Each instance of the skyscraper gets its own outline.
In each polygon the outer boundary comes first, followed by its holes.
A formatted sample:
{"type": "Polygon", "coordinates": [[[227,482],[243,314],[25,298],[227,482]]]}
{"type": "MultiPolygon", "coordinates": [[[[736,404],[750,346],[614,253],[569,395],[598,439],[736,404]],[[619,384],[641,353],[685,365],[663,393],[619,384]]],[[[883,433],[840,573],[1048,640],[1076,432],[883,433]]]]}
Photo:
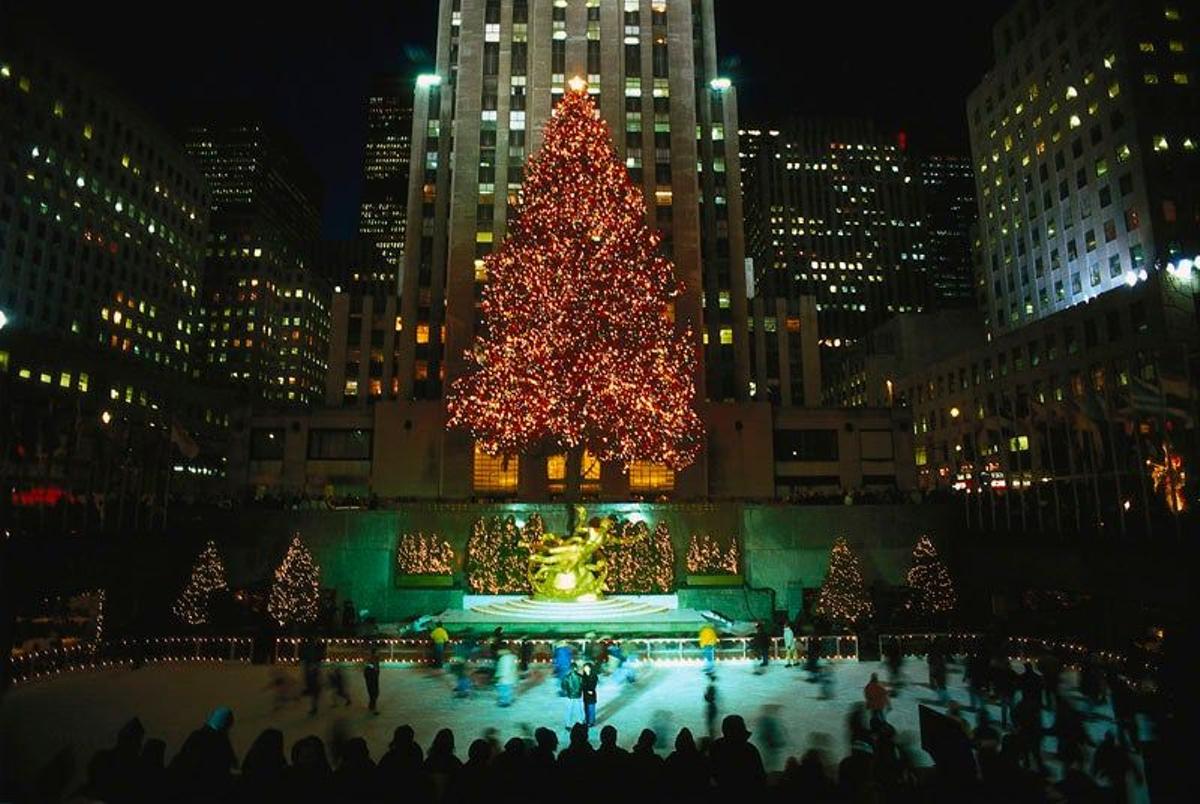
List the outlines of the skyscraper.
{"type": "MultiPolygon", "coordinates": [[[[519,197],[524,159],[540,145],[540,131],[570,77],[584,77],[632,178],[648,198],[648,222],[664,233],[663,247],[686,288],[674,307],[678,326],[691,325],[704,358],[697,384],[701,394],[716,400],[745,400],[750,395],[735,92],[717,72],[712,0],[650,0],[444,0],[440,5],[436,72],[418,78],[414,110],[413,169],[409,187],[399,375],[402,398],[440,401],[448,384],[465,369],[464,354],[475,334],[484,255],[502,240],[519,197]]],[[[466,483],[488,484],[489,459],[457,433],[447,435],[443,475],[449,485],[466,483]]],[[[503,465],[515,482],[518,460],[503,465]]]]}
{"type": "MultiPolygon", "coordinates": [[[[801,299],[812,299],[823,370],[832,370],[841,352],[851,347],[875,326],[897,313],[924,311],[934,300],[926,224],[917,172],[895,138],[881,134],[870,121],[861,119],[797,118],[775,129],[748,128],[740,131],[748,247],[754,263],[756,308],[760,299],[786,299],[789,317],[801,316],[801,299]]],[[[754,319],[756,332],[773,324],[754,319]]]]}
{"type": "Polygon", "coordinates": [[[306,405],[324,397],[329,327],[329,286],[313,267],[313,245],[318,234],[318,184],[293,145],[267,125],[251,118],[233,118],[192,127],[187,133],[186,147],[208,180],[212,193],[212,220],[202,290],[201,340],[206,351],[209,377],[242,389],[249,399],[270,404],[306,405]]]}
{"type": "Polygon", "coordinates": [[[393,74],[379,74],[372,78],[366,103],[367,133],[364,160],[364,183],[360,209],[359,234],[375,243],[392,269],[396,286],[389,295],[397,295],[399,291],[399,273],[403,263],[410,156],[411,152],[413,83],[410,78],[393,74]]]}
{"type": "Polygon", "coordinates": [[[1194,255],[1197,249],[1196,190],[1200,176],[1200,104],[1197,93],[1195,4],[1120,0],[1111,3],[1074,5],[1026,0],[1018,3],[994,26],[995,65],[968,99],[967,109],[978,197],[987,329],[993,334],[1016,329],[1104,293],[1144,280],[1147,271],[1164,266],[1174,254],[1194,255]]]}
{"type": "Polygon", "coordinates": [[[923,205],[926,217],[927,249],[934,287],[933,306],[940,309],[975,306],[974,275],[971,246],[971,228],[977,218],[974,175],[970,158],[942,154],[921,157],[918,162],[920,189],[924,199],[923,205]]]}

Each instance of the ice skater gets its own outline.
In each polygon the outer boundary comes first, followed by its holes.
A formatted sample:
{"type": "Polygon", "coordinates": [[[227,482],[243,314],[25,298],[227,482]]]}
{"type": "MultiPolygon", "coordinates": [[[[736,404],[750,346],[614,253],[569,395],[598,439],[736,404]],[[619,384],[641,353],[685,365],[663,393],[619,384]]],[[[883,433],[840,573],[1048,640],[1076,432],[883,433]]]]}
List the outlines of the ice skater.
{"type": "Polygon", "coordinates": [[[371,647],[367,658],[363,666],[363,675],[368,697],[368,708],[373,714],[378,715],[377,702],[379,696],[380,664],[376,647],[371,647]]]}

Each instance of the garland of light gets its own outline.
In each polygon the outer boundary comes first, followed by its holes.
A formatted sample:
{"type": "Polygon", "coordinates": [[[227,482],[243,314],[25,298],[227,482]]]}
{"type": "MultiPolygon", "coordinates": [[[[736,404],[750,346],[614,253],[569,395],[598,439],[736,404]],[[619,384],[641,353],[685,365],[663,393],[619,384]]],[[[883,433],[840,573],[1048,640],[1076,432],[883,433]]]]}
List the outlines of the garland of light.
{"type": "Polygon", "coordinates": [[[177,618],[188,625],[203,625],[209,622],[211,597],[213,593],[228,589],[224,564],[214,541],[210,539],[197,558],[189,580],[179,597],[172,606],[172,611],[177,618]]]}
{"type": "Polygon", "coordinates": [[[872,617],[873,609],[866,587],[858,558],[844,538],[839,537],[832,548],[828,570],[819,592],[815,613],[833,623],[853,625],[872,617]]]}
{"type": "Polygon", "coordinates": [[[269,615],[281,626],[309,624],[317,620],[320,609],[320,569],[309,550],[302,541],[300,535],[296,533],[283,559],[276,571],[267,606],[269,615]]]}
{"type": "Polygon", "coordinates": [[[447,396],[448,426],[468,431],[486,453],[514,456],[537,444],[552,443],[567,449],[585,447],[595,458],[628,466],[635,460],[656,461],[678,471],[694,462],[705,434],[694,403],[698,345],[689,324],[676,328],[672,306],[682,287],[669,260],[657,254],[663,237],[646,226],[646,204],[641,190],[631,182],[583,82],[576,82],[546,121],[541,150],[527,161],[518,214],[502,247],[484,258],[488,280],[483,292],[481,331],[466,356],[471,369],[452,383],[447,396]]]}
{"type": "Polygon", "coordinates": [[[739,559],[737,538],[731,539],[727,547],[723,547],[716,538],[706,533],[691,535],[686,560],[687,571],[692,574],[737,574],[739,570],[739,559]]]}
{"type": "Polygon", "coordinates": [[[1169,443],[1164,441],[1162,446],[1163,456],[1161,462],[1148,458],[1146,462],[1150,470],[1151,477],[1155,491],[1161,494],[1169,511],[1175,514],[1183,513],[1187,509],[1186,488],[1187,476],[1182,457],[1179,453],[1173,451],[1169,443]]]}
{"type": "Polygon", "coordinates": [[[418,533],[412,534],[404,534],[399,539],[396,553],[397,573],[416,575],[423,574],[440,575],[452,575],[454,565],[454,552],[449,542],[435,534],[418,533]]]}
{"type": "Polygon", "coordinates": [[[922,535],[914,547],[911,567],[907,574],[907,579],[910,595],[907,605],[914,612],[921,615],[948,614],[956,608],[957,596],[949,570],[940,558],[932,541],[928,536],[922,535]]]}

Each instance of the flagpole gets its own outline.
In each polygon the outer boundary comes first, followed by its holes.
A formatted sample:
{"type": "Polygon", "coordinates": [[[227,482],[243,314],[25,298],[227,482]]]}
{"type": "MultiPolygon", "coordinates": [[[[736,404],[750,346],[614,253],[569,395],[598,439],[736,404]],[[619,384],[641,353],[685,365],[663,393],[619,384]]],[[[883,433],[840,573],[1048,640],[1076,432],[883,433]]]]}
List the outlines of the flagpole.
{"type": "Polygon", "coordinates": [[[1077,480],[1074,456],[1073,433],[1074,427],[1072,422],[1068,421],[1066,424],[1066,440],[1069,476],[1074,506],[1074,515],[1077,532],[1081,532],[1080,506],[1080,502],[1076,480],[1077,480]]]}

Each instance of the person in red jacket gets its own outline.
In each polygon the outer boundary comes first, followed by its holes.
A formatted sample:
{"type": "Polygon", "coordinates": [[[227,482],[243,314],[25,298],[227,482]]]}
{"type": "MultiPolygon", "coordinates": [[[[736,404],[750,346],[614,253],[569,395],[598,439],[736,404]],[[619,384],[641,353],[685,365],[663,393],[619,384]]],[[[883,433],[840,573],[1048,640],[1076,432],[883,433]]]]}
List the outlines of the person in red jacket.
{"type": "Polygon", "coordinates": [[[881,726],[886,724],[886,712],[890,707],[890,698],[888,690],[878,679],[877,674],[872,673],[870,680],[864,688],[864,699],[870,718],[870,725],[872,729],[877,729],[881,726]]]}

